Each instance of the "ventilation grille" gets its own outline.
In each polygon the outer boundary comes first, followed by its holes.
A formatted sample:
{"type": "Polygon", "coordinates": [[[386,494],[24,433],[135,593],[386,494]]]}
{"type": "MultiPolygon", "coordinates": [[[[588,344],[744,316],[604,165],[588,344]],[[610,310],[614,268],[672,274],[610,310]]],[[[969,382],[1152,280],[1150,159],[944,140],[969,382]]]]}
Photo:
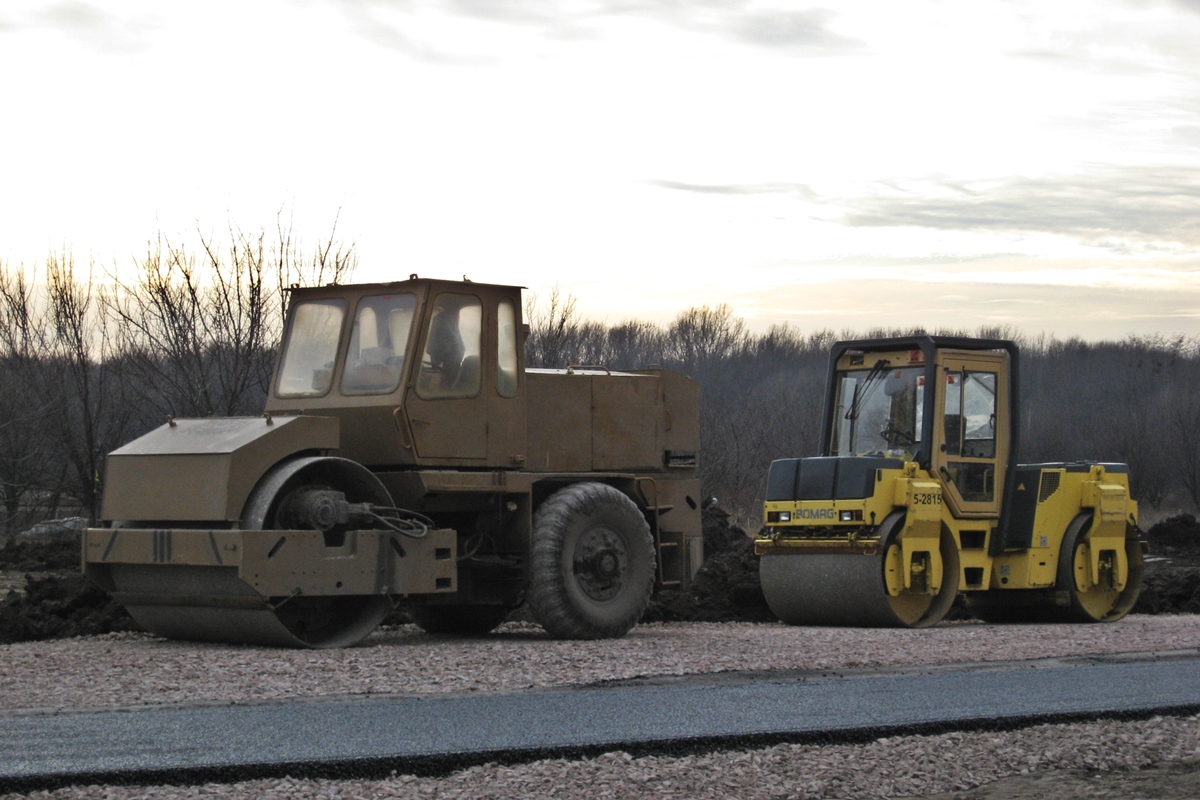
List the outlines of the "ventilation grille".
{"type": "Polygon", "coordinates": [[[1041,479],[1038,502],[1043,503],[1058,490],[1061,478],[1061,473],[1057,471],[1043,471],[1041,479]]]}

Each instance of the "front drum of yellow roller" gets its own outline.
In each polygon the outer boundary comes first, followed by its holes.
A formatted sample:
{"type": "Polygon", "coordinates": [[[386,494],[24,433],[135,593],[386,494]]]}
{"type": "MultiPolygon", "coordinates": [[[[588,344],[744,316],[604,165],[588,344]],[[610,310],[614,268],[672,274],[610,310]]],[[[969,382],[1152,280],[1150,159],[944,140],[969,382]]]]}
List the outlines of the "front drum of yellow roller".
{"type": "Polygon", "coordinates": [[[876,555],[846,554],[767,554],[760,557],[760,579],[764,595],[773,613],[783,622],[793,625],[857,627],[927,627],[940,621],[949,610],[958,592],[959,559],[952,538],[943,531],[939,548],[943,564],[942,584],[936,595],[902,592],[897,596],[889,595],[885,575],[887,550],[904,526],[904,514],[898,511],[885,519],[881,526],[883,546],[876,555]]]}

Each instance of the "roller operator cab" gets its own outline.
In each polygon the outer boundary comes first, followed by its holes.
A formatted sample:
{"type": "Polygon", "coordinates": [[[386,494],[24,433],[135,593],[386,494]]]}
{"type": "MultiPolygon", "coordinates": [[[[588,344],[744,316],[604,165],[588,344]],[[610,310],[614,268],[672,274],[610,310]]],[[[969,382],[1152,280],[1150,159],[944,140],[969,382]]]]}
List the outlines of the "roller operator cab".
{"type": "Polygon", "coordinates": [[[780,459],[770,465],[764,514],[765,530],[755,542],[764,594],[777,617],[790,624],[924,627],[940,621],[961,592],[973,614],[988,621],[1111,621],[1123,617],[1134,605],[1142,584],[1143,550],[1125,464],[1083,462],[1018,465],[1018,351],[1013,342],[946,337],[840,342],[833,347],[825,403],[821,457],[780,459]]]}
{"type": "Polygon", "coordinates": [[[114,595],[147,630],[174,638],[310,647],[346,646],[364,637],[398,604],[429,632],[486,634],[523,602],[552,635],[568,638],[620,637],[636,623],[656,587],[686,588],[702,559],[698,468],[700,394],[693,380],[666,370],[615,372],[602,368],[524,369],[521,287],[413,278],[397,283],[294,289],[265,414],[251,418],[175,419],[108,455],[101,527],[85,531],[83,569],[91,580],[114,595]]]}

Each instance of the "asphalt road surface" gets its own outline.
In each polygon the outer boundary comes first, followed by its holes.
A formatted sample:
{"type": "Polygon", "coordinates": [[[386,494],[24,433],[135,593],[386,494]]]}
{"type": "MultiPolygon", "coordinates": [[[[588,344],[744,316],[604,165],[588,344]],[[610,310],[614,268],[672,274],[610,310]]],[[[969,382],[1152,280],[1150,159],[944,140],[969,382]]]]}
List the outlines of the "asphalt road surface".
{"type": "Polygon", "coordinates": [[[778,741],[851,740],[898,733],[987,727],[1119,715],[1190,712],[1200,708],[1200,655],[1192,653],[1137,658],[1073,659],[844,674],[772,673],[656,679],[602,686],[499,694],[410,697],[363,697],[249,705],[149,708],[116,711],[0,714],[0,790],[29,790],[76,783],[195,782],[281,775],[305,776],[386,775],[389,771],[439,772],[487,761],[521,761],[556,755],[579,755],[622,749],[633,752],[675,752],[778,741]]]}

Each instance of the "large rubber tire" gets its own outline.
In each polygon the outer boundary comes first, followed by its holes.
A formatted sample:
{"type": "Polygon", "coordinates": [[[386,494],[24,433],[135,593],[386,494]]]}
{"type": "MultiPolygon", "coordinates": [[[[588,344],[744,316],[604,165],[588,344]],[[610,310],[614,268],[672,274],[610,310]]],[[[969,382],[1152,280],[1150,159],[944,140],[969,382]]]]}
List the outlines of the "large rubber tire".
{"type": "Polygon", "coordinates": [[[624,635],[638,622],[648,605],[656,574],[655,549],[649,526],[636,504],[619,490],[605,484],[590,482],[573,484],[554,493],[541,504],[534,515],[530,567],[530,585],[526,597],[534,618],[554,637],[570,639],[616,638],[624,635]]]}
{"type": "Polygon", "coordinates": [[[488,634],[501,624],[507,617],[510,609],[506,606],[488,605],[414,605],[409,610],[415,624],[427,632],[433,634],[443,634],[463,636],[480,636],[488,634]]]}

